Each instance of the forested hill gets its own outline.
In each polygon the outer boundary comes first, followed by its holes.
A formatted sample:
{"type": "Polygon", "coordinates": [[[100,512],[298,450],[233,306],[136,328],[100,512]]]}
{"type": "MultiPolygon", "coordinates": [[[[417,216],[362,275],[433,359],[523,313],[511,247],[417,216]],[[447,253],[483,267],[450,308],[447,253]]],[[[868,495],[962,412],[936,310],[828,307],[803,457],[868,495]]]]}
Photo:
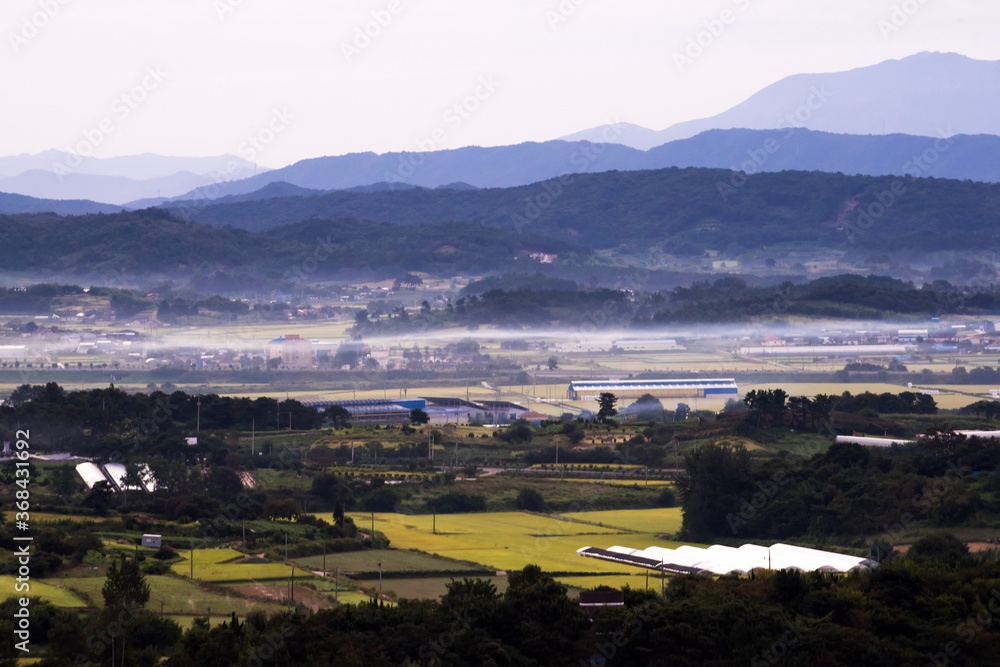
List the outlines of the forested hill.
{"type": "Polygon", "coordinates": [[[518,233],[528,232],[573,242],[595,249],[624,247],[638,249],[661,245],[670,254],[696,255],[707,249],[752,249],[786,243],[818,249],[858,247],[882,252],[931,251],[990,247],[1000,230],[1000,184],[905,177],[875,177],[809,172],[763,173],[749,176],[724,170],[675,169],[574,175],[533,185],[506,189],[337,192],[311,197],[276,198],[263,201],[197,207],[178,203],[177,215],[215,226],[230,225],[258,231],[314,218],[354,218],[413,225],[452,221],[476,222],[518,233]]]}
{"type": "Polygon", "coordinates": [[[101,279],[101,283],[117,284],[131,277],[190,274],[208,275],[220,271],[253,279],[304,276],[310,280],[343,277],[345,273],[396,277],[409,270],[449,276],[464,272],[515,268],[527,253],[559,251],[565,255],[589,252],[584,249],[529,235],[518,235],[471,223],[453,223],[404,228],[395,225],[354,220],[312,220],[263,233],[231,227],[213,227],[179,219],[166,210],[150,209],[117,214],[62,217],[50,214],[0,216],[0,247],[4,248],[5,271],[36,276],[55,275],[101,279]],[[306,274],[294,272],[306,266],[306,274]]]}

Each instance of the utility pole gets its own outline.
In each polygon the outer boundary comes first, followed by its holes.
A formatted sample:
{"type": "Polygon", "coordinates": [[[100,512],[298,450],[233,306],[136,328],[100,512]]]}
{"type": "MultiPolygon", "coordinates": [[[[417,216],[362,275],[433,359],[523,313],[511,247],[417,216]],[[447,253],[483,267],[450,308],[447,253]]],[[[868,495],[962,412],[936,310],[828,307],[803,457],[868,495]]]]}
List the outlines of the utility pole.
{"type": "Polygon", "coordinates": [[[196,430],[196,434],[200,432],[200,407],[201,403],[199,394],[197,401],[197,411],[196,430]]]}
{"type": "Polygon", "coordinates": [[[288,534],[289,533],[285,532],[285,547],[284,564],[287,565],[288,563],[288,534]]]}

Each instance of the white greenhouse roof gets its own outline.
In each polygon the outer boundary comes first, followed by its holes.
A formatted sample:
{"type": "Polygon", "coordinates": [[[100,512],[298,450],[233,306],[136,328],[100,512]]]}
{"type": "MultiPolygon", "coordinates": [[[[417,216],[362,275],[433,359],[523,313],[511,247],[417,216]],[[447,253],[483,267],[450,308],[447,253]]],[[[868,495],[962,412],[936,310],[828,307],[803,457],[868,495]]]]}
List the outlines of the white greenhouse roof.
{"type": "Polygon", "coordinates": [[[92,489],[96,483],[108,481],[105,475],[97,465],[91,462],[85,462],[76,466],[76,470],[79,475],[88,488],[92,489]]]}
{"type": "Polygon", "coordinates": [[[714,545],[707,548],[684,546],[674,549],[653,546],[641,550],[618,546],[613,546],[605,550],[586,546],[578,550],[577,555],[633,565],[644,568],[676,573],[697,573],[712,574],[747,573],[756,569],[845,572],[861,567],[871,567],[869,559],[778,543],[769,547],[747,544],[737,548],[720,545],[714,545]]]}

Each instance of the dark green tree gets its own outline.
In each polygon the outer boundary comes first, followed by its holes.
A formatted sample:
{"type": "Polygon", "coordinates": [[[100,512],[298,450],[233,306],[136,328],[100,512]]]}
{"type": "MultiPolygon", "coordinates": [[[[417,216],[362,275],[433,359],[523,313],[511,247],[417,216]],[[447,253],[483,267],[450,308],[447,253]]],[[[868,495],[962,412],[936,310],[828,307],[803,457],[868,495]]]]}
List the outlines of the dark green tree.
{"type": "MultiPolygon", "coordinates": [[[[150,587],[141,571],[137,560],[122,555],[120,560],[113,561],[107,572],[106,579],[102,591],[104,602],[103,616],[109,623],[116,622],[122,626],[122,634],[118,643],[121,653],[120,664],[124,665],[124,649],[127,625],[122,619],[132,619],[144,608],[150,598],[150,587]]],[[[112,641],[112,665],[115,665],[116,643],[112,641]]]]}
{"type": "Polygon", "coordinates": [[[350,424],[351,418],[351,413],[345,408],[339,405],[331,405],[323,411],[323,418],[331,422],[334,428],[345,428],[350,424]]]}
{"type": "Polygon", "coordinates": [[[616,406],[618,398],[613,393],[609,392],[602,392],[598,397],[599,410],[597,414],[597,419],[604,423],[618,414],[616,406]]]}
{"type": "Polygon", "coordinates": [[[714,536],[733,535],[735,529],[730,524],[731,516],[739,517],[742,507],[752,493],[752,479],[750,452],[742,445],[732,446],[727,443],[702,445],[684,455],[684,472],[679,478],[676,485],[681,497],[683,512],[682,534],[691,539],[708,539],[714,536]]]}

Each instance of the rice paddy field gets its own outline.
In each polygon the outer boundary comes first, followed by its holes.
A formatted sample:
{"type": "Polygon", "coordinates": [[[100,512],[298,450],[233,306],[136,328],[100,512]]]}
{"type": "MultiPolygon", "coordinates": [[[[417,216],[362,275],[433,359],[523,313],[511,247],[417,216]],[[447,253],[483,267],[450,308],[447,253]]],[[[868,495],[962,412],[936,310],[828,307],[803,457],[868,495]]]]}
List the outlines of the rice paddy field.
{"type": "MultiPolygon", "coordinates": [[[[474,564],[445,559],[418,552],[395,550],[352,552],[329,554],[325,557],[327,573],[333,573],[338,567],[342,574],[378,571],[380,562],[384,573],[432,571],[453,572],[457,573],[474,571],[483,569],[474,564]]],[[[320,555],[296,559],[296,565],[315,571],[322,571],[324,557],[320,555]]]]}
{"type": "MultiPolygon", "coordinates": [[[[642,548],[655,544],[675,548],[679,543],[661,539],[658,535],[675,532],[679,525],[679,509],[629,510],[606,512],[587,512],[548,516],[520,512],[438,515],[434,531],[434,517],[426,515],[375,514],[375,528],[388,536],[394,548],[418,550],[424,553],[477,564],[498,571],[518,570],[529,564],[538,564],[543,570],[564,575],[629,575],[634,573],[633,567],[578,557],[575,551],[586,546],[608,547],[614,545],[642,548]]],[[[371,514],[355,516],[361,527],[371,521],[371,514]]],[[[589,587],[602,583],[601,577],[588,577],[589,587]]]]}
{"type": "MultiPolygon", "coordinates": [[[[219,614],[227,616],[234,612],[241,617],[255,609],[263,609],[270,613],[279,610],[277,605],[249,599],[225,592],[222,593],[200,589],[195,583],[173,576],[162,575],[158,576],[148,575],[145,580],[150,584],[151,595],[146,608],[159,613],[161,606],[165,615],[205,615],[210,607],[213,616],[219,614]]],[[[105,577],[70,577],[51,580],[59,587],[85,595],[96,608],[103,608],[102,588],[105,581],[105,577]]]]}
{"type": "MultiPolygon", "coordinates": [[[[242,553],[228,549],[195,550],[193,569],[195,580],[214,583],[233,582],[254,582],[272,580],[286,580],[292,576],[292,566],[281,563],[266,562],[259,559],[247,557],[242,553]]],[[[191,572],[191,551],[179,553],[183,560],[170,566],[173,572],[183,577],[189,577],[191,572]]],[[[295,579],[313,577],[311,571],[295,568],[295,579]]]]}

